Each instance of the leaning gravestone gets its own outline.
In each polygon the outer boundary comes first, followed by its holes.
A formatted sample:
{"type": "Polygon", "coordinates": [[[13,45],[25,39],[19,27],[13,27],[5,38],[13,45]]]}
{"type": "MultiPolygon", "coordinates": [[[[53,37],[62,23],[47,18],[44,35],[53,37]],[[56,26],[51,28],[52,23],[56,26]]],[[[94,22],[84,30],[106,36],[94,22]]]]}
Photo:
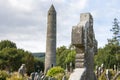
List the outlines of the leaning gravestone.
{"type": "Polygon", "coordinates": [[[75,25],[72,29],[72,44],[75,46],[76,50],[75,68],[74,72],[71,74],[69,80],[95,80],[95,76],[93,68],[95,67],[93,67],[94,65],[94,61],[93,59],[94,55],[97,51],[97,41],[96,41],[94,32],[93,27],[93,19],[91,14],[89,13],[82,13],[80,16],[80,22],[76,27],[75,25]]]}

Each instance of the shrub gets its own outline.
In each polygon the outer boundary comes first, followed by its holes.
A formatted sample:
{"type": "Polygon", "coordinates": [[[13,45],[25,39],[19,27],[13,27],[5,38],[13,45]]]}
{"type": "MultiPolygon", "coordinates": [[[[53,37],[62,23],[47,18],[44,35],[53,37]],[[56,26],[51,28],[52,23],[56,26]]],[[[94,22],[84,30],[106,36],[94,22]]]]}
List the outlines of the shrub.
{"type": "Polygon", "coordinates": [[[6,71],[1,71],[0,69],[0,80],[7,80],[5,79],[9,76],[6,71]]]}
{"type": "Polygon", "coordinates": [[[58,80],[62,80],[63,75],[64,77],[64,73],[65,73],[63,68],[59,67],[55,67],[51,68],[49,71],[48,69],[47,76],[48,76],[56,78],[58,80]]]}

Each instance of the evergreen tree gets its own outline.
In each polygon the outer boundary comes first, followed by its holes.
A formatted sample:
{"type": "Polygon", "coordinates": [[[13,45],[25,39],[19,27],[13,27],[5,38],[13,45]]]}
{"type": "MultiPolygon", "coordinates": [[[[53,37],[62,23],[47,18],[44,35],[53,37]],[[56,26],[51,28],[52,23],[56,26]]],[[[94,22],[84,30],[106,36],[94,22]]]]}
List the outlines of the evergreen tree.
{"type": "Polygon", "coordinates": [[[113,38],[112,39],[108,39],[108,44],[105,45],[105,47],[101,48],[98,49],[98,53],[99,54],[95,55],[94,59],[95,61],[95,65],[99,65],[99,66],[103,63],[106,69],[107,68],[113,68],[114,65],[117,65],[118,68],[120,68],[120,29],[119,22],[116,17],[114,20],[112,29],[109,31],[113,32],[113,38]]]}
{"type": "Polygon", "coordinates": [[[114,18],[113,26],[112,29],[109,30],[112,31],[114,36],[113,37],[113,38],[108,40],[109,43],[116,44],[120,45],[120,29],[119,22],[117,18],[114,18]]]}

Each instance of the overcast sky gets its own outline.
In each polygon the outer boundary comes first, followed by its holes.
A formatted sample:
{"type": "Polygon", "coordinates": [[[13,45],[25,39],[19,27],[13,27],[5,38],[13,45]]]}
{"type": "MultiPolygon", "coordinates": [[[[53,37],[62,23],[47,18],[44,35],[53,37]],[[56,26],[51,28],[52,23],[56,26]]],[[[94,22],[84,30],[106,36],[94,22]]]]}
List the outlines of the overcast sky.
{"type": "Polygon", "coordinates": [[[46,41],[47,15],[48,9],[50,8],[51,4],[53,4],[57,12],[57,45],[58,47],[63,45],[68,46],[70,45],[71,41],[71,34],[72,26],[76,25],[79,23],[80,19],[80,13],[84,13],[89,12],[92,14],[94,21],[94,29],[96,38],[98,42],[98,47],[102,47],[107,43],[107,39],[112,37],[112,33],[110,32],[110,28],[111,30],[113,24],[112,23],[114,18],[117,18],[120,22],[120,0],[0,0],[0,40],[5,40],[7,39],[12,41],[16,43],[17,47],[20,48],[27,50],[31,52],[45,52],[46,48],[46,41]]]}

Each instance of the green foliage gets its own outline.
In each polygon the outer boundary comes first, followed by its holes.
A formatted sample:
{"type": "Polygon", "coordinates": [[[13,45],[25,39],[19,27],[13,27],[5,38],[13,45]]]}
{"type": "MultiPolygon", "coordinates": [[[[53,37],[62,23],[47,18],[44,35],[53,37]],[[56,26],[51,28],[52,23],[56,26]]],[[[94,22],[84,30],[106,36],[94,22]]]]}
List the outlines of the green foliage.
{"type": "MultiPolygon", "coordinates": [[[[60,46],[62,47],[57,48],[57,65],[62,67],[65,68],[67,64],[69,68],[69,66],[70,62],[74,63],[75,59],[75,57],[76,53],[74,49],[70,49],[72,48],[70,45],[70,48],[66,48],[65,46],[60,46]]],[[[74,65],[73,66],[74,68],[74,65]]]]}
{"type": "Polygon", "coordinates": [[[120,51],[117,55],[116,53],[117,64],[118,62],[117,66],[118,65],[120,71],[120,51]]]}
{"type": "Polygon", "coordinates": [[[65,73],[63,68],[59,67],[55,67],[51,68],[49,71],[48,69],[47,76],[49,76],[55,78],[55,80],[62,80],[62,76],[63,77],[65,73]]]}
{"type": "Polygon", "coordinates": [[[120,27],[119,29],[120,25],[119,27],[119,22],[117,18],[114,18],[113,26],[111,30],[115,36],[113,37],[117,37],[118,33],[119,35],[120,27]]]}
{"type": "MultiPolygon", "coordinates": [[[[113,24],[113,26],[111,30],[113,33],[113,38],[112,39],[108,39],[108,44],[105,45],[105,47],[101,48],[98,49],[98,53],[99,54],[95,55],[94,59],[95,65],[99,66],[103,63],[105,68],[109,68],[113,69],[114,65],[116,65],[119,69],[120,67],[120,42],[119,44],[120,40],[119,42],[120,38],[120,26],[118,25],[119,23],[117,19],[115,17],[113,24]]],[[[105,80],[105,73],[103,73],[99,79],[100,80],[105,80]]],[[[111,70],[110,72],[112,77],[113,76],[115,75],[114,71],[111,70]]]]}
{"type": "Polygon", "coordinates": [[[64,73],[61,73],[57,74],[55,77],[54,75],[55,80],[62,80],[62,79],[64,75],[64,73]]]}
{"type": "Polygon", "coordinates": [[[120,29],[119,22],[117,18],[114,18],[113,26],[111,30],[109,30],[113,32],[113,38],[108,40],[109,43],[120,45],[120,29]]]}
{"type": "Polygon", "coordinates": [[[25,52],[25,54],[23,58],[21,59],[23,59],[23,63],[25,63],[26,64],[27,74],[30,75],[30,73],[34,71],[34,61],[35,63],[33,55],[29,52],[25,52]]]}
{"type": "MultiPolygon", "coordinates": [[[[71,52],[69,50],[65,50],[59,55],[57,55],[57,65],[62,67],[65,68],[66,62],[65,61],[68,54],[69,53],[71,52]]],[[[58,53],[57,52],[57,54],[58,54],[58,53]]]]}
{"type": "Polygon", "coordinates": [[[16,63],[17,64],[19,64],[17,66],[21,66],[20,65],[19,63],[23,63],[19,61],[21,60],[18,59],[22,58],[21,54],[18,54],[17,49],[15,48],[4,48],[0,53],[0,58],[1,56],[0,61],[1,59],[1,64],[0,69],[6,69],[7,67],[8,70],[12,69],[10,70],[15,70],[17,68],[18,69],[18,67],[16,67],[16,63]],[[9,67],[8,68],[8,66],[9,66],[9,67]],[[12,67],[13,66],[15,67],[12,67]]]}
{"type": "Polygon", "coordinates": [[[15,43],[11,42],[13,41],[6,40],[2,40],[0,43],[0,50],[1,50],[5,48],[17,48],[15,43]]]}
{"type": "Polygon", "coordinates": [[[21,65],[21,64],[25,63],[23,64],[26,64],[27,69],[27,73],[31,73],[29,72],[34,71],[34,58],[30,52],[25,51],[21,49],[11,48],[6,48],[2,49],[2,51],[0,53],[0,58],[1,56],[0,61],[1,61],[0,64],[0,66],[1,64],[0,69],[5,69],[9,71],[17,71],[21,65]]]}
{"type": "Polygon", "coordinates": [[[100,66],[103,62],[106,68],[113,68],[113,65],[115,65],[119,66],[120,64],[120,52],[119,39],[118,40],[119,36],[120,29],[118,24],[118,20],[115,18],[113,24],[113,28],[110,30],[112,31],[114,36],[113,37],[112,39],[108,39],[108,44],[104,46],[106,47],[100,48],[98,49],[98,53],[99,54],[95,55],[94,61],[95,59],[95,65],[99,65],[100,66]]]}
{"type": "Polygon", "coordinates": [[[60,67],[55,67],[51,68],[49,71],[48,69],[47,76],[51,76],[52,77],[59,73],[64,73],[64,69],[63,69],[60,67]]]}
{"type": "MultiPolygon", "coordinates": [[[[117,72],[111,69],[109,69],[109,74],[110,80],[113,79],[114,75],[115,76],[116,73],[117,72]]],[[[106,80],[106,76],[105,71],[107,70],[105,70],[98,79],[99,80],[106,80]]],[[[117,80],[120,80],[118,76],[117,80]]]]}
{"type": "Polygon", "coordinates": [[[65,60],[65,63],[69,64],[70,62],[74,63],[75,61],[75,57],[76,53],[75,50],[71,50],[67,56],[65,60]]]}
{"type": "Polygon", "coordinates": [[[35,58],[34,65],[35,69],[35,73],[36,72],[44,71],[44,62],[39,59],[40,58],[35,58]]]}
{"type": "Polygon", "coordinates": [[[66,68],[65,67],[65,59],[68,53],[65,53],[65,52],[67,48],[64,46],[57,48],[56,55],[57,53],[56,57],[57,61],[56,60],[57,66],[59,66],[66,68]]]}
{"type": "Polygon", "coordinates": [[[1,48],[0,53],[0,68],[1,70],[14,71],[18,71],[18,70],[22,63],[23,65],[23,62],[26,66],[27,72],[29,76],[32,71],[33,73],[35,66],[34,68],[34,63],[38,63],[39,61],[38,60],[36,61],[31,53],[22,49],[17,49],[16,44],[8,40],[3,40],[5,41],[1,41],[0,44],[0,50],[1,48]]]}
{"type": "Polygon", "coordinates": [[[0,80],[6,80],[6,79],[9,75],[5,72],[7,71],[1,71],[0,69],[0,80]]]}
{"type": "Polygon", "coordinates": [[[118,65],[120,63],[119,59],[120,60],[119,58],[120,54],[119,49],[120,51],[120,46],[116,45],[111,44],[113,45],[109,44],[107,44],[105,47],[101,48],[98,49],[98,53],[97,56],[96,54],[94,58],[95,62],[94,60],[95,64],[95,65],[99,65],[99,66],[103,63],[106,68],[113,68],[114,65],[118,65]]]}

